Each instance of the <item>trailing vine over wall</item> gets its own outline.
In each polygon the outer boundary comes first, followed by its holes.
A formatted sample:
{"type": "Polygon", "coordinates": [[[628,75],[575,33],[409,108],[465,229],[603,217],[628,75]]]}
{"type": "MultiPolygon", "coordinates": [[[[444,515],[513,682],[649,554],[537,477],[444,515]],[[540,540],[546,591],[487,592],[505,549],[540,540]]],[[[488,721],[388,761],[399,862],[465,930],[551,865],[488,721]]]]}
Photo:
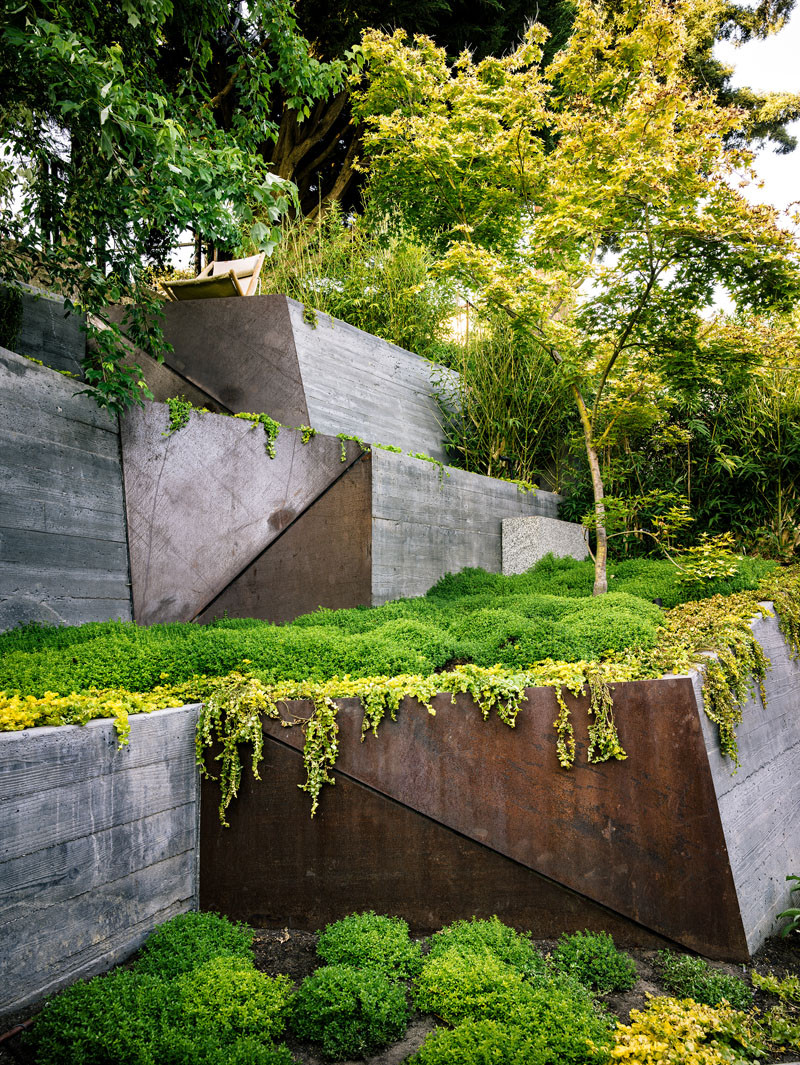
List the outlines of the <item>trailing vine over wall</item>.
{"type": "Polygon", "coordinates": [[[363,704],[362,739],[376,735],[387,716],[394,721],[404,698],[416,699],[428,713],[435,714],[434,697],[441,692],[471,696],[485,721],[494,715],[513,729],[528,687],[552,686],[560,710],[554,721],[558,764],[567,769],[575,763],[576,743],[565,692],[589,695],[589,763],[625,758],[613,718],[613,684],[699,668],[704,672],[705,712],[719,727],[721,750],[737,765],[736,728],[741,721],[743,704],[755,685],[761,688],[768,662],[750,627],[753,616],[770,613],[759,601],[772,599],[792,656],[800,658],[800,572],[796,569],[772,572],[756,591],[686,603],[667,612],[655,649],[626,652],[604,661],[558,662],[547,659],[523,670],[465,664],[439,674],[334,678],[324,682],[288,680],[271,685],[238,670],[222,677],[195,677],[177,685],[164,684],[145,694],[119,689],[94,689],[61,697],[49,691],[41,697],[0,692],[0,730],[23,729],[39,725],[84,724],[93,718],[113,717],[122,744],[127,740],[128,715],[194,702],[203,702],[197,732],[197,757],[206,775],[220,777],[220,814],[222,821],[240,786],[242,770],[241,744],[251,744],[250,766],[257,777],[263,749],[262,718],[278,719],[284,727],[300,727],[304,733],[303,756],[312,814],[317,810],[322,785],[330,783],[338,752],[338,700],[356,697],[363,704]],[[287,717],[287,703],[304,699],[311,707],[307,717],[287,717]]]}

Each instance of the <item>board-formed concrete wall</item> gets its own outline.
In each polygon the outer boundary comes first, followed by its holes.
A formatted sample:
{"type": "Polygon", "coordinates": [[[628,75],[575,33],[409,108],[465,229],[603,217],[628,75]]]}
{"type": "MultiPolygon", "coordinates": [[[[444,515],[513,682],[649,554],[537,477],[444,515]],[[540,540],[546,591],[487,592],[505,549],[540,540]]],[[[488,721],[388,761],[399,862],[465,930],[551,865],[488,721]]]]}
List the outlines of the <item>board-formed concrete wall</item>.
{"type": "Polygon", "coordinates": [[[287,305],[311,425],[328,434],[346,433],[356,435],[370,443],[382,443],[401,447],[404,451],[421,452],[446,461],[440,411],[434,395],[433,378],[446,382],[451,392],[457,375],[440,366],[434,366],[419,356],[326,314],[317,314],[313,325],[304,320],[302,304],[287,298],[287,305]]]}
{"type": "Polygon", "coordinates": [[[736,731],[741,767],[736,773],[730,762],[721,755],[716,728],[702,711],[702,679],[695,673],[693,677],[723,827],[749,948],[752,952],[781,926],[776,914],[794,905],[785,875],[800,871],[800,660],[790,657],[775,616],[755,620],[751,628],[772,663],[765,679],[766,706],[758,694],[751,696],[743,708],[743,721],[736,731]]]}
{"type": "Polygon", "coordinates": [[[131,617],[129,574],[118,420],[100,410],[90,397],[77,395],[78,382],[0,347],[0,631],[28,621],[77,624],[92,621],[131,617]]]}
{"type": "Polygon", "coordinates": [[[189,706],[130,717],[130,743],[120,748],[111,720],[92,721],[86,726],[49,727],[0,734],[0,1014],[19,1009],[77,979],[104,971],[136,950],[156,924],[197,906],[199,788],[194,756],[194,731],[198,707],[189,706]]]}
{"type": "Polygon", "coordinates": [[[452,468],[443,470],[434,464],[375,448],[372,453],[372,602],[375,606],[396,598],[422,595],[446,573],[454,573],[466,567],[480,567],[492,572],[501,572],[503,519],[530,516],[556,517],[560,497],[547,491],[523,492],[514,484],[452,468]]]}
{"type": "Polygon", "coordinates": [[[125,507],[117,420],[98,408],[91,397],[76,395],[77,382],[0,347],[0,630],[30,621],[76,624],[119,618],[130,621],[131,611],[125,507]]]}
{"type": "Polygon", "coordinates": [[[23,311],[22,327],[14,345],[15,352],[33,358],[58,371],[67,371],[80,376],[86,349],[86,335],[82,328],[83,320],[81,316],[66,310],[63,298],[34,288],[22,289],[23,311]]]}

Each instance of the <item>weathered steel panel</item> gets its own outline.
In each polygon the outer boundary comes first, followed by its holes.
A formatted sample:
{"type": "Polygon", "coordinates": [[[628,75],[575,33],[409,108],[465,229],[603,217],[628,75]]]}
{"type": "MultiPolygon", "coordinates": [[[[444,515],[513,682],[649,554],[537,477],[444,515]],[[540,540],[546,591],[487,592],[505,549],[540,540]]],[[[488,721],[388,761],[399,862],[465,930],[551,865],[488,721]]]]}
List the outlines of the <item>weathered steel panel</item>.
{"type": "Polygon", "coordinates": [[[371,604],[371,467],[369,455],[365,455],[353,465],[303,513],[238,577],[196,619],[205,623],[221,616],[262,618],[275,623],[285,622],[323,606],[337,609],[371,604]]]}
{"type": "Polygon", "coordinates": [[[357,444],[346,444],[346,462],[342,462],[340,440],[319,435],[303,445],[300,432],[283,428],[277,442],[275,459],[267,457],[263,429],[225,416],[193,414],[187,427],[166,437],[167,411],[163,405],[149,403],[145,409],[128,412],[122,424],[122,442],[135,620],[144,623],[188,621],[198,616],[327,488],[361,455],[357,444]]]}
{"type": "MultiPolygon", "coordinates": [[[[513,731],[495,719],[485,723],[468,697],[437,696],[435,718],[409,700],[401,707],[397,723],[383,723],[379,737],[360,742],[361,707],[350,699],[341,711],[337,778],[350,778],[408,809],[484,846],[660,935],[713,957],[746,958],[747,947],[690,678],[676,678],[615,686],[615,711],[621,740],[629,756],[626,762],[585,765],[587,738],[587,699],[566,698],[572,709],[578,745],[577,765],[568,773],[557,767],[553,724],[559,709],[551,689],[530,689],[513,731]]],[[[327,831],[323,813],[330,791],[322,796],[322,815],[303,856],[309,870],[317,869],[320,856],[342,845],[346,831],[327,831]]],[[[408,879],[408,891],[425,870],[396,869],[382,852],[361,855],[363,868],[353,873],[380,882],[383,877],[408,879]]],[[[288,847],[298,828],[282,833],[275,821],[286,816],[284,804],[273,804],[265,816],[252,809],[259,798],[241,806],[241,817],[270,818],[270,828],[288,847]]],[[[267,721],[266,733],[286,745],[302,744],[301,732],[267,721]]],[[[249,860],[232,845],[226,853],[207,822],[208,845],[231,864],[249,860]]],[[[267,844],[261,836],[250,840],[251,852],[267,844]]],[[[293,704],[286,713],[301,714],[303,704],[293,704]]],[[[558,931],[560,917],[553,917],[552,931],[558,931]]],[[[271,881],[262,881],[264,893],[271,891],[271,881]]]]}
{"type": "Polygon", "coordinates": [[[164,307],[164,335],[174,350],[165,357],[166,364],[229,411],[263,411],[283,424],[293,426],[309,424],[309,415],[303,389],[286,298],[279,295],[264,295],[238,299],[211,299],[169,303],[164,307]]]}
{"type": "Polygon", "coordinates": [[[667,945],[666,940],[478,843],[338,773],[336,787],[328,790],[315,820],[310,820],[308,796],[297,787],[305,779],[299,753],[267,738],[260,784],[248,776],[230,813],[230,829],[219,829],[216,785],[203,784],[201,844],[201,908],[224,912],[230,917],[264,927],[291,927],[314,930],[349,913],[368,910],[404,916],[415,934],[430,934],[456,918],[498,916],[501,920],[540,937],[584,929],[608,930],[619,944],[658,948],[667,945]]]}

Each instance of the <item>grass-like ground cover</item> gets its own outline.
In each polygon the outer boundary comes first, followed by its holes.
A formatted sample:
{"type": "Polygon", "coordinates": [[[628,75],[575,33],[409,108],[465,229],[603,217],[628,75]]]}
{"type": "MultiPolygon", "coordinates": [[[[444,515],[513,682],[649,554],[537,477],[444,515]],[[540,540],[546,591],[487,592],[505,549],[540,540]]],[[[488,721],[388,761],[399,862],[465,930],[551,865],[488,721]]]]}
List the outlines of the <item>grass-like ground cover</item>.
{"type": "MultiPolygon", "coordinates": [[[[695,598],[691,590],[681,586],[671,563],[645,560],[611,565],[611,593],[592,598],[592,563],[548,558],[522,576],[503,576],[473,569],[445,577],[423,597],[397,600],[380,607],[317,611],[280,626],[254,619],[222,619],[210,625],[174,624],[141,627],[133,623],[109,622],[70,627],[27,626],[0,635],[0,689],[38,697],[49,691],[63,695],[95,688],[119,688],[146,693],[165,683],[178,684],[200,675],[219,677],[236,670],[250,674],[266,684],[308,680],[324,682],[336,677],[362,678],[410,673],[429,674],[454,661],[521,670],[546,659],[568,662],[606,660],[629,649],[653,649],[665,612],[652,601],[659,598],[667,609],[695,598]]],[[[747,559],[738,577],[707,587],[705,596],[755,589],[773,564],[747,559]]]]}
{"type": "Polygon", "coordinates": [[[314,708],[311,726],[306,724],[305,760],[313,806],[335,760],[336,698],[359,696],[364,706],[364,731],[372,730],[409,695],[428,706],[436,692],[470,693],[486,716],[493,712],[512,725],[527,686],[554,685],[561,709],[557,722],[559,762],[567,768],[575,758],[572,730],[562,690],[592,694],[589,761],[626,757],[614,729],[611,684],[684,671],[704,661],[706,709],[719,726],[723,751],[736,759],[735,725],[752,682],[762,679],[767,663],[748,626],[762,599],[775,601],[789,643],[800,649],[800,567],[782,570],[760,559],[744,559],[735,576],[698,586],[685,584],[669,561],[633,560],[610,565],[611,593],[592,597],[592,563],[548,557],[523,575],[508,577],[473,569],[444,577],[425,596],[391,602],[381,607],[315,611],[283,626],[252,619],[222,619],[211,625],[173,624],[143,628],[131,623],[112,622],[57,628],[30,626],[0,635],[0,729],[18,729],[43,724],[83,723],[93,717],[114,717],[124,740],[128,714],[203,700],[198,749],[222,740],[222,809],[236,792],[240,773],[238,744],[251,742],[255,769],[261,756],[261,715],[279,716],[278,705],[287,699],[310,698],[314,708]],[[717,652],[717,661],[702,658],[708,650],[717,652]]]}
{"type": "Polygon", "coordinates": [[[601,1065],[615,1061],[704,1063],[708,1065],[773,1059],[783,1052],[800,1050],[800,1007],[793,973],[782,978],[753,971],[751,981],[685,956],[662,952],[654,970],[647,952],[637,951],[638,961],[618,950],[607,933],[564,934],[552,950],[494,919],[458,921],[424,941],[413,941],[403,919],[366,913],[343,918],[316,935],[316,958],[285,953],[266,962],[252,929],[209,913],[178,916],[155,930],[131,966],[72,986],[47,1001],[19,1048],[22,1060],[34,1065],[65,1065],[112,1061],[169,1065],[289,1065],[322,1059],[333,1062],[384,1053],[382,1060],[427,1065],[601,1065]],[[676,972],[690,963],[694,973],[691,991],[678,998],[658,974],[669,965],[676,972]],[[404,1040],[410,1021],[423,1029],[418,1037],[404,1040]]]}

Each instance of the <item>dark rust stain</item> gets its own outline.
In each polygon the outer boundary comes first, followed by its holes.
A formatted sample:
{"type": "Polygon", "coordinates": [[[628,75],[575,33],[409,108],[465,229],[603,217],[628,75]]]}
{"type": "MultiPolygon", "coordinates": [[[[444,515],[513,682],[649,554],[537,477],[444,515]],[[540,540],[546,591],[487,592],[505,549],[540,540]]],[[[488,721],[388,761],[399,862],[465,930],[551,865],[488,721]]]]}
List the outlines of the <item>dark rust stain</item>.
{"type": "Polygon", "coordinates": [[[272,512],[268,520],[268,525],[275,530],[279,530],[287,527],[295,517],[296,511],[290,508],[282,508],[272,512]]]}

